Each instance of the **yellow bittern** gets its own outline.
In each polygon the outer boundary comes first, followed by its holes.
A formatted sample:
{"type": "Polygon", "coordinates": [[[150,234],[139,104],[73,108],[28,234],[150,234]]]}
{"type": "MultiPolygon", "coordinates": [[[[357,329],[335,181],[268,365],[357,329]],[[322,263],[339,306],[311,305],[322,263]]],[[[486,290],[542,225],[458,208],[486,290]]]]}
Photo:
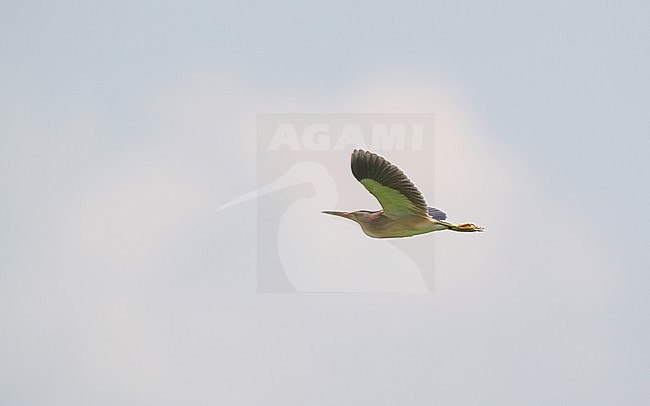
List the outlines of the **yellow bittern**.
{"type": "Polygon", "coordinates": [[[350,212],[323,211],[323,213],[343,217],[354,221],[359,224],[366,235],[375,238],[394,238],[407,237],[442,230],[451,230],[461,232],[480,232],[484,229],[469,223],[457,225],[446,222],[446,214],[440,210],[428,207],[421,193],[399,168],[380,156],[368,151],[360,150],[354,150],[351,157],[351,168],[354,176],[379,202],[383,210],[373,211],[362,210],[350,212]]]}

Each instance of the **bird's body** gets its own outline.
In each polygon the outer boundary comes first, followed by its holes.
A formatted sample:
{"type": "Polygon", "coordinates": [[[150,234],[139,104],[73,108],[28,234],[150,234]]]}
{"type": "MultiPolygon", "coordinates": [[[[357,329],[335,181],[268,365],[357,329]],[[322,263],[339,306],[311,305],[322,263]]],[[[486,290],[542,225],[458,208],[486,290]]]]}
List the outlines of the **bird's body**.
{"type": "Polygon", "coordinates": [[[483,231],[483,229],[472,224],[466,224],[456,225],[446,222],[446,214],[438,209],[428,207],[423,197],[413,183],[405,176],[403,172],[382,157],[370,152],[356,149],[351,156],[351,166],[354,177],[372,194],[377,198],[383,210],[373,211],[362,210],[351,212],[323,211],[323,213],[335,215],[353,220],[360,225],[365,234],[374,238],[395,238],[408,237],[440,230],[450,230],[462,232],[472,232],[483,231]]]}
{"type": "Polygon", "coordinates": [[[383,214],[383,210],[372,212],[357,212],[357,221],[367,235],[374,238],[393,238],[406,237],[447,229],[447,227],[443,225],[438,221],[432,218],[419,216],[406,216],[395,219],[383,214]]]}

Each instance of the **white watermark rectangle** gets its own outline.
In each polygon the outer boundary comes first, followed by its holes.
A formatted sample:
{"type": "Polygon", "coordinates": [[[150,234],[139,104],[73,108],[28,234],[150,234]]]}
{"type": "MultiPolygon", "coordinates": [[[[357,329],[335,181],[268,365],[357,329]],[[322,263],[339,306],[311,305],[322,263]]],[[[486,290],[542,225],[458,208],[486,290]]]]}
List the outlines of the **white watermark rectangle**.
{"type": "MultiPolygon", "coordinates": [[[[356,149],[372,151],[393,163],[426,186],[433,185],[434,116],[430,114],[259,114],[258,119],[258,292],[388,292],[427,293],[433,291],[433,239],[432,235],[410,238],[382,239],[369,238],[353,221],[323,214],[326,210],[379,210],[379,204],[353,176],[350,169],[350,154],[356,149]]],[[[425,193],[433,199],[431,186],[425,193]]]]}

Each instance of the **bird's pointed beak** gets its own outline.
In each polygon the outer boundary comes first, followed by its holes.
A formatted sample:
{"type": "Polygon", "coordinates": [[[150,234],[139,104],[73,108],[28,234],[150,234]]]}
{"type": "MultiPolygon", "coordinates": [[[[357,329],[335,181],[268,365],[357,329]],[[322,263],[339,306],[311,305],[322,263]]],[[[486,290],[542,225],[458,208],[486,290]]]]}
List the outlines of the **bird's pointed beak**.
{"type": "Polygon", "coordinates": [[[326,214],[333,215],[350,219],[353,213],[349,212],[330,211],[322,211],[322,213],[326,214]]]}

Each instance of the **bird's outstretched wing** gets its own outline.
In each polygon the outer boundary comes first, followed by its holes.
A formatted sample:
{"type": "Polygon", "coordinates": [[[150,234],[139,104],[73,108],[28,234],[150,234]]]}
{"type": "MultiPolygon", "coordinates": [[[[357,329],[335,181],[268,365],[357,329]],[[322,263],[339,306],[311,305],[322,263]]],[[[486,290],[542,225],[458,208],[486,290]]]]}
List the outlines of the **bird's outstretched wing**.
{"type": "Polygon", "coordinates": [[[354,150],[351,157],[351,167],[354,177],[372,194],[376,197],[383,209],[385,215],[389,217],[396,217],[418,215],[428,217],[427,205],[422,195],[415,186],[400,169],[385,159],[371,152],[362,150],[354,150]]]}

